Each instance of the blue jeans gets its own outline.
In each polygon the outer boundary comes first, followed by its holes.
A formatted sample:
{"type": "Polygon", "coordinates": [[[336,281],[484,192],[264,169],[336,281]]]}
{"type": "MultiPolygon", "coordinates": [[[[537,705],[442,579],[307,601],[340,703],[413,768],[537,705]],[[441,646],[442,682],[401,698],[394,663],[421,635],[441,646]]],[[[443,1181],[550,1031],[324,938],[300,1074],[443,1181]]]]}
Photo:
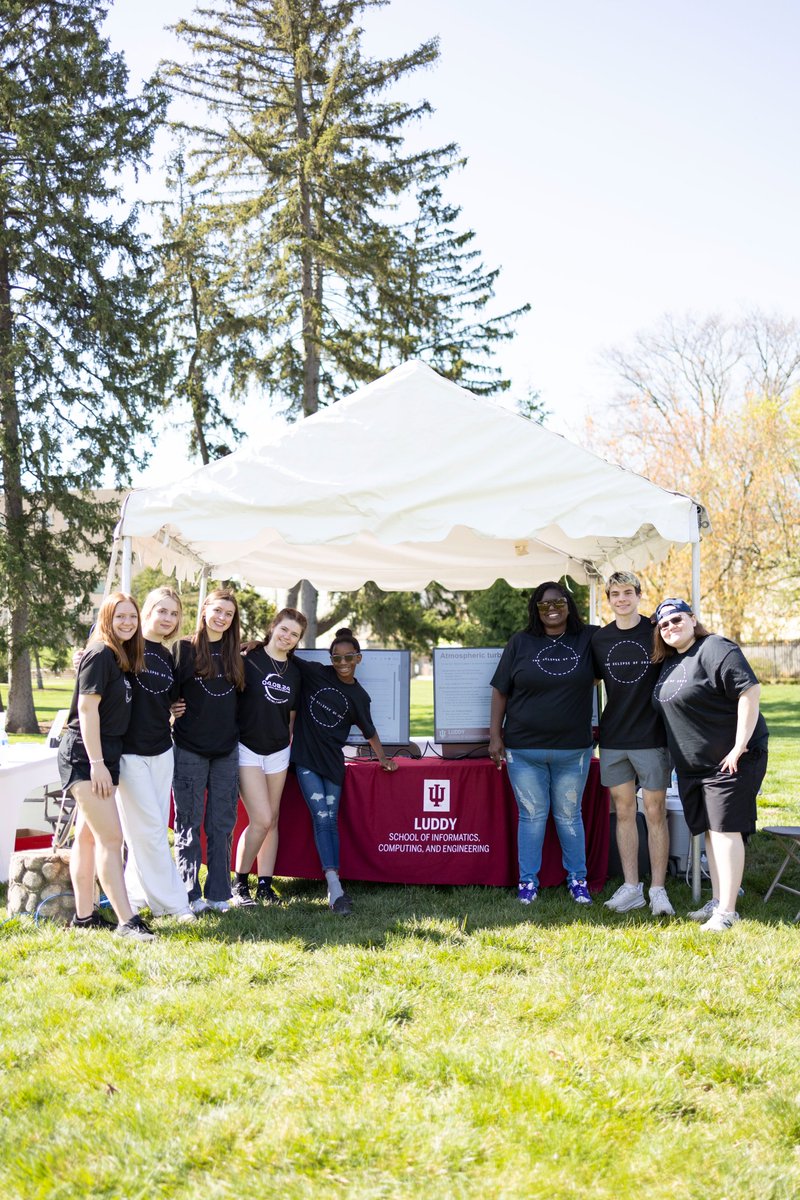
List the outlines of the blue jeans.
{"type": "Polygon", "coordinates": [[[229,900],[231,896],[230,882],[232,838],[237,816],[238,792],[238,745],[227,755],[210,759],[176,745],[174,749],[175,763],[173,793],[175,814],[174,843],[176,862],[191,903],[201,897],[199,874],[202,857],[200,834],[201,825],[205,827],[207,872],[205,884],[205,899],[217,901],[229,900]]]}
{"type": "Polygon", "coordinates": [[[323,871],[332,870],[339,871],[339,851],[338,814],[342,785],[334,783],[307,768],[298,765],[296,769],[298,783],[311,816],[315,843],[323,871]]]}
{"type": "Polygon", "coordinates": [[[551,749],[507,749],[507,769],[519,810],[518,843],[520,882],[538,883],[547,819],[551,807],[562,850],[562,861],[569,881],[586,879],[585,833],[582,818],[582,797],[588,773],[592,750],[588,747],[583,750],[551,749]]]}

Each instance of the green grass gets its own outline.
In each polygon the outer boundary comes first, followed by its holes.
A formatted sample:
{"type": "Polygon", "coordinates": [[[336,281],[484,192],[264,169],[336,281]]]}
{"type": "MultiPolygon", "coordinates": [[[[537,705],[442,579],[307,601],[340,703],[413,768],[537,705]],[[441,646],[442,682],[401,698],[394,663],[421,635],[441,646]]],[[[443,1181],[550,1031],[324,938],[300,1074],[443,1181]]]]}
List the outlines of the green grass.
{"type": "MultiPolygon", "coordinates": [[[[750,845],[741,923],[730,935],[710,940],[685,920],[658,923],[640,911],[618,918],[598,905],[579,911],[556,889],[527,911],[501,889],[350,886],[356,911],[345,921],[327,912],[314,882],[284,881],[285,908],[208,917],[191,930],[165,920],[153,945],[127,946],[106,933],[82,934],[17,920],[0,927],[0,1073],[0,1194],[31,1200],[74,1198],[212,1200],[258,1194],[295,1197],[538,1199],[795,1200],[800,1193],[800,1066],[796,1032],[800,998],[798,899],[780,893],[765,907],[761,898],[781,858],[781,848],[763,833],[750,845]]],[[[765,689],[765,709],[772,728],[771,767],[761,809],[762,822],[800,823],[797,777],[798,690],[781,685],[765,689]]],[[[689,888],[672,879],[668,890],[680,914],[689,907],[689,888]]]]}

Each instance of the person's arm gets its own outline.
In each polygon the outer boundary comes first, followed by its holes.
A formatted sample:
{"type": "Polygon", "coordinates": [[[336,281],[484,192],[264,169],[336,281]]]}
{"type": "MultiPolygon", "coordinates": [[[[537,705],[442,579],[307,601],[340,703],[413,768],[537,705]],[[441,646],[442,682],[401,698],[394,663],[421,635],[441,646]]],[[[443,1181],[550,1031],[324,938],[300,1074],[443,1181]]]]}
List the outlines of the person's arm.
{"type": "Polygon", "coordinates": [[[95,794],[103,798],[111,797],[115,790],[110,773],[103,760],[99,713],[100,695],[95,693],[80,693],[78,699],[78,715],[82,739],[89,759],[92,790],[95,794]]]}
{"type": "Polygon", "coordinates": [[[396,761],[387,757],[379,737],[377,731],[371,738],[367,739],[368,743],[376,755],[383,770],[389,772],[393,772],[398,769],[398,765],[396,761]]]}
{"type": "Polygon", "coordinates": [[[756,684],[739,694],[737,709],[737,719],[736,740],[733,748],[720,763],[721,771],[729,773],[737,773],[739,758],[747,751],[749,742],[759,716],[760,684],[756,684]]]}
{"type": "Polygon", "coordinates": [[[507,704],[507,697],[496,688],[492,687],[490,715],[489,755],[499,770],[506,758],[506,752],[502,734],[502,730],[507,704]]]}

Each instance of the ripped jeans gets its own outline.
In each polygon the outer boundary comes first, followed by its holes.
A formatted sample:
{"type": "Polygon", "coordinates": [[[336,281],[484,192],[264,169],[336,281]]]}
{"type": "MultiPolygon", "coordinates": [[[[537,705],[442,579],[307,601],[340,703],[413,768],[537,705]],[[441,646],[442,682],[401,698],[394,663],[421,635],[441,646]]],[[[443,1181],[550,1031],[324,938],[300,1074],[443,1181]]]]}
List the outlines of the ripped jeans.
{"type": "Polygon", "coordinates": [[[562,851],[562,861],[569,881],[586,879],[585,833],[582,818],[582,799],[592,752],[591,746],[582,750],[560,749],[507,749],[507,770],[519,810],[518,839],[519,881],[538,883],[548,813],[552,811],[562,851]]]}
{"type": "Polygon", "coordinates": [[[330,870],[339,871],[339,853],[338,812],[342,786],[324,778],[310,769],[297,765],[296,770],[297,780],[312,819],[314,839],[323,871],[330,870]]]}

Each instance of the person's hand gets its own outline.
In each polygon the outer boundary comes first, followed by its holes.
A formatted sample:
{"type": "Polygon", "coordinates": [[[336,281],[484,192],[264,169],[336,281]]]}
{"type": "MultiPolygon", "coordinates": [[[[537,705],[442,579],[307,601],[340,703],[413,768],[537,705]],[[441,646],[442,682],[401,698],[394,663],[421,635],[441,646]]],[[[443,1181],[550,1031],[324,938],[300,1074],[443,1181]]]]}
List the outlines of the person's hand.
{"type": "Polygon", "coordinates": [[[506,760],[506,751],[504,743],[501,737],[497,736],[491,736],[489,742],[489,756],[499,771],[506,760]]]}
{"type": "Polygon", "coordinates": [[[171,705],[170,711],[173,719],[177,719],[184,715],[186,708],[186,701],[182,698],[180,698],[171,705]]]}
{"type": "Polygon", "coordinates": [[[732,750],[720,761],[720,770],[724,773],[736,774],[738,770],[738,763],[740,758],[747,750],[747,746],[741,747],[734,746],[732,750]]]}
{"type": "Polygon", "coordinates": [[[394,772],[398,770],[398,764],[395,760],[386,758],[381,764],[383,770],[390,773],[394,772]]]}
{"type": "Polygon", "coordinates": [[[113,795],[115,788],[109,770],[103,761],[99,761],[90,765],[90,774],[92,786],[92,792],[101,798],[107,798],[113,795]]]}

